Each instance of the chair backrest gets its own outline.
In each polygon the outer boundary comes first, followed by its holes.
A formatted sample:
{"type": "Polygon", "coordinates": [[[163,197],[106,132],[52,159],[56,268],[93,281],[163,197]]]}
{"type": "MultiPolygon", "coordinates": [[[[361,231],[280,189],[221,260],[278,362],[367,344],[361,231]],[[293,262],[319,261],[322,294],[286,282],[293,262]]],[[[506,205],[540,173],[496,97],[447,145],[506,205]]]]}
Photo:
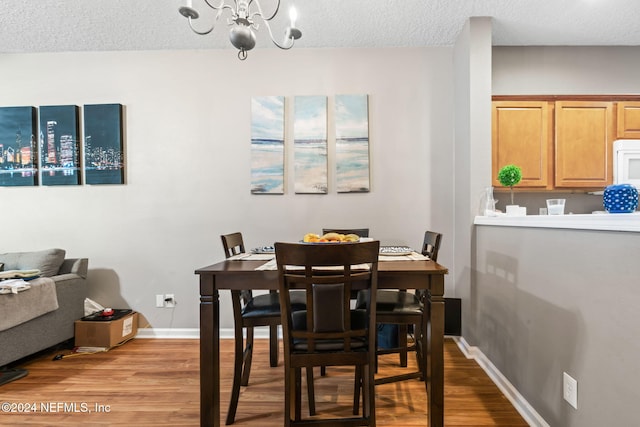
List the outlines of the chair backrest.
{"type": "Polygon", "coordinates": [[[359,236],[360,237],[369,237],[369,228],[364,228],[346,229],[324,228],[323,229],[323,234],[327,234],[328,233],[333,232],[341,234],[355,234],[359,236]]]}
{"type": "Polygon", "coordinates": [[[422,248],[422,254],[428,256],[432,261],[437,261],[438,254],[442,238],[442,234],[440,233],[430,231],[426,231],[424,237],[422,248]]]}
{"type": "Polygon", "coordinates": [[[226,259],[227,258],[241,253],[245,253],[245,249],[241,232],[231,233],[232,234],[221,235],[221,238],[226,259]]]}
{"type": "MultiPolygon", "coordinates": [[[[221,239],[226,259],[241,253],[245,253],[245,250],[242,233],[238,232],[229,234],[221,235],[221,239]]],[[[234,311],[234,316],[241,316],[242,309],[252,298],[252,290],[244,290],[240,291],[231,291],[232,299],[232,303],[234,311]]]]}
{"type": "Polygon", "coordinates": [[[275,242],[275,250],[278,269],[280,297],[285,357],[293,351],[307,353],[325,350],[334,350],[341,352],[362,351],[363,346],[375,354],[375,318],[379,241],[361,243],[320,244],[288,243],[275,242]],[[365,310],[351,310],[350,299],[352,289],[369,289],[370,301],[365,310]],[[289,289],[301,289],[306,291],[307,307],[305,311],[292,312],[289,289]]]}

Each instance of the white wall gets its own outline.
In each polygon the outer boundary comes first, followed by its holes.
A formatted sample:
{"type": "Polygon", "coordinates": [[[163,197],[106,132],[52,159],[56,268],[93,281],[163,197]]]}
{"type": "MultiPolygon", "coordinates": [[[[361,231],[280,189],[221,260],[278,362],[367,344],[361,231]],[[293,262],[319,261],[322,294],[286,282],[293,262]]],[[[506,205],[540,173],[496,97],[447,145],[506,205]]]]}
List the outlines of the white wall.
{"type": "MultiPolygon", "coordinates": [[[[306,232],[318,231],[323,227],[370,227],[372,235],[385,243],[402,243],[419,247],[424,230],[432,227],[432,209],[451,209],[433,203],[431,167],[451,159],[434,157],[434,147],[453,144],[452,52],[451,48],[418,48],[414,49],[333,50],[323,49],[281,51],[269,48],[251,52],[246,62],[237,61],[234,51],[165,51],[0,55],[0,102],[2,106],[120,103],[125,106],[127,184],[122,186],[91,186],[0,188],[2,236],[1,252],[60,247],[66,249],[69,256],[90,258],[90,297],[105,306],[132,307],[154,328],[198,328],[198,279],[193,270],[223,259],[219,234],[242,231],[248,248],[279,240],[297,240],[306,232]],[[289,103],[294,95],[328,95],[331,112],[334,95],[349,93],[370,94],[371,192],[366,194],[337,194],[332,184],[329,195],[294,195],[291,173],[286,196],[250,195],[250,98],[262,95],[285,95],[289,103]],[[174,310],[155,308],[155,293],[174,293],[178,304],[174,310]]],[[[231,326],[230,301],[225,293],[222,326],[231,326]]],[[[444,264],[450,261],[450,254],[439,259],[444,264]]],[[[329,113],[329,136],[333,124],[329,113]]]]}

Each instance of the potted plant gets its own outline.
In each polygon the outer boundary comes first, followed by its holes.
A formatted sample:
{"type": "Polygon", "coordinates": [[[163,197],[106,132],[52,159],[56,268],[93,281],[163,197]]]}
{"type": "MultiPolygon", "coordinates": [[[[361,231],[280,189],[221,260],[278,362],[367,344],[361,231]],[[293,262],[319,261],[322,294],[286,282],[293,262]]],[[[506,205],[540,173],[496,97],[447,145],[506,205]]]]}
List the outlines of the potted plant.
{"type": "Polygon", "coordinates": [[[526,215],[526,207],[521,208],[517,205],[514,205],[513,187],[521,181],[522,175],[521,168],[515,165],[510,164],[501,168],[498,174],[498,179],[501,184],[502,185],[510,188],[511,198],[511,205],[507,206],[507,214],[526,215]]]}

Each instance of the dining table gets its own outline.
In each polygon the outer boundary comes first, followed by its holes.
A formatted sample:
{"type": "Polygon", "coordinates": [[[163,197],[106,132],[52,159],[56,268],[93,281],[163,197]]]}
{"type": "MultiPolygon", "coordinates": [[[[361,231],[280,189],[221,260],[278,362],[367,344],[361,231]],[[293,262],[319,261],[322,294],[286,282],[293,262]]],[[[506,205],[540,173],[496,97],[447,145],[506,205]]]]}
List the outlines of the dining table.
{"type": "MultiPolygon", "coordinates": [[[[220,426],[221,411],[220,398],[220,290],[266,290],[270,291],[278,289],[278,272],[273,266],[276,260],[269,260],[268,254],[243,254],[198,269],[194,272],[199,276],[200,300],[200,426],[220,426]]],[[[445,313],[444,290],[444,277],[448,272],[447,268],[414,252],[415,257],[390,256],[381,254],[378,266],[378,289],[415,290],[426,290],[425,313],[427,317],[427,349],[421,353],[427,359],[426,386],[427,396],[426,421],[430,427],[442,427],[444,414],[444,318],[445,313]]]]}

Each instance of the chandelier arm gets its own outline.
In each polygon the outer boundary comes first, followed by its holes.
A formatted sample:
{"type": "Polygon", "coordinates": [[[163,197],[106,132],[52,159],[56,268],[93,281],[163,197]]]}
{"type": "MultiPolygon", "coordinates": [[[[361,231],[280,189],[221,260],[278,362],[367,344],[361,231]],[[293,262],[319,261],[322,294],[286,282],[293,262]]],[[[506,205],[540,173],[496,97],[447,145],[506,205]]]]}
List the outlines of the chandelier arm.
{"type": "MultiPolygon", "coordinates": [[[[251,17],[252,19],[257,16],[264,20],[266,24],[266,22],[271,20],[277,15],[280,6],[281,0],[277,0],[276,6],[274,11],[272,15],[268,17],[265,17],[260,4],[259,0],[255,0],[256,6],[258,10],[258,12],[252,14],[251,17]]],[[[249,3],[253,3],[253,0],[251,0],[249,3]]]]}
{"type": "MultiPolygon", "coordinates": [[[[196,29],[194,26],[192,22],[192,18],[190,16],[188,19],[189,25],[192,31],[199,35],[206,35],[210,33],[214,30],[217,23],[225,7],[221,7],[223,8],[213,8],[218,11],[217,12],[212,25],[211,26],[208,30],[201,31],[196,29]]],[[[210,6],[211,6],[208,1],[209,0],[205,0],[206,3],[210,6]]]]}
{"type": "Polygon", "coordinates": [[[207,5],[211,8],[215,10],[221,10],[227,8],[231,10],[233,10],[233,8],[231,6],[223,4],[225,0],[220,0],[220,4],[217,6],[213,5],[210,0],[204,0],[207,5]]]}
{"type": "MultiPolygon", "coordinates": [[[[272,42],[279,48],[285,50],[291,49],[293,47],[295,40],[293,37],[289,37],[285,40],[290,40],[290,44],[284,44],[286,43],[281,44],[276,41],[273,35],[269,22],[263,18],[264,24],[267,29],[272,42]]],[[[288,30],[287,33],[288,35],[288,30]]]]}

